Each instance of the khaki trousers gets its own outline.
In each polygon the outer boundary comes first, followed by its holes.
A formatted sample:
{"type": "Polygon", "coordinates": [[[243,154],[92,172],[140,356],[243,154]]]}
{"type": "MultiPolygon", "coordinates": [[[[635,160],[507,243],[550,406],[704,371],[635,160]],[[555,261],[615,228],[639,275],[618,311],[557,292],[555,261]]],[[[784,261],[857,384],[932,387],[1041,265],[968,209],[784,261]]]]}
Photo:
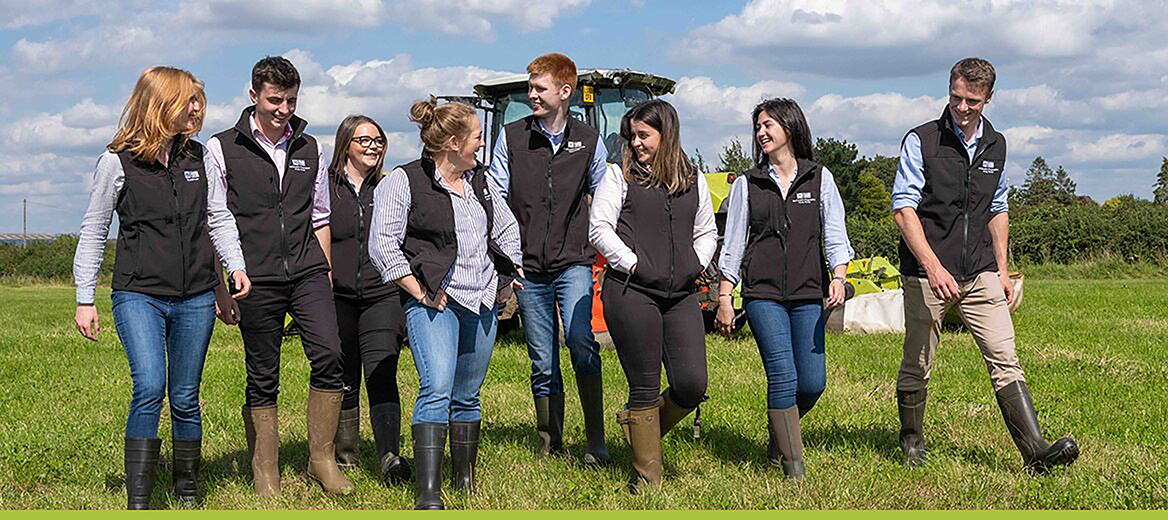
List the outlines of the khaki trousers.
{"type": "Polygon", "coordinates": [[[954,305],[960,317],[972,334],[983,356],[995,391],[1015,381],[1025,381],[1015,350],[1015,335],[1003,288],[995,272],[983,272],[972,280],[958,283],[960,296],[956,301],[946,302],[933,295],[926,278],[902,276],[905,314],[905,335],[902,361],[897,380],[897,391],[914,392],[926,388],[937,347],[940,341],[941,319],[954,305]]]}

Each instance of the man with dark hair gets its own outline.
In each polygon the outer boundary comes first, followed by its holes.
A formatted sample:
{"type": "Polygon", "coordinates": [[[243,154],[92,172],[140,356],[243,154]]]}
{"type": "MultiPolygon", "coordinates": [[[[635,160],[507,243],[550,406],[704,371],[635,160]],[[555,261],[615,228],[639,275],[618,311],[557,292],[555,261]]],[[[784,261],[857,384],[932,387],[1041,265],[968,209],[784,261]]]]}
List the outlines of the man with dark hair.
{"type": "Polygon", "coordinates": [[[236,126],[213,136],[208,143],[208,178],[225,186],[228,207],[237,219],[248,274],[254,283],[251,296],[236,307],[221,293],[219,300],[220,317],[228,324],[239,323],[244,343],[247,381],[243,412],[256,492],[265,495],[280,493],[278,457],[279,440],[277,406],[281,344],[285,314],[290,313],[299,327],[303,348],[311,367],[307,414],[309,455],[308,474],[330,493],[349,493],[353,486],[336,465],[333,446],[343,391],[340,343],[330,281],[330,210],[326,163],[317,140],[303,131],[308,123],[295,115],[300,79],[294,65],[283,57],[265,57],[253,67],[250,95],[253,105],[244,110],[236,126]]]}
{"type": "Polygon", "coordinates": [[[950,72],[948,105],[940,118],[912,129],[904,138],[892,196],[893,215],[902,235],[899,251],[904,293],[905,333],[903,357],[897,381],[898,410],[901,425],[900,443],[910,467],[925,463],[923,424],[927,385],[944,315],[954,307],[973,335],[985,361],[1001,412],[1026,468],[1042,474],[1057,465],[1070,465],[1080,453],[1075,442],[1067,436],[1049,445],[1041,435],[1031,397],[1015,351],[1015,337],[1008,306],[1015,294],[1007,272],[1008,220],[1006,162],[1006,140],[981,114],[993,95],[995,72],[989,61],[969,57],[956,63],[950,72]]]}
{"type": "Polygon", "coordinates": [[[488,177],[511,207],[521,228],[525,278],[517,297],[532,366],[531,381],[540,445],[536,452],[542,456],[563,451],[564,393],[559,354],[559,321],[563,322],[565,342],[570,353],[583,412],[587,441],[584,462],[597,465],[610,460],[604,439],[602,382],[599,346],[591,330],[593,287],[591,267],[596,254],[588,242],[588,205],[585,196],[593,192],[607,169],[607,152],[597,130],[568,116],[569,103],[577,83],[576,65],[565,55],[555,53],[539,56],[529,64],[528,96],[534,114],[505,126],[496,141],[488,177]]]}

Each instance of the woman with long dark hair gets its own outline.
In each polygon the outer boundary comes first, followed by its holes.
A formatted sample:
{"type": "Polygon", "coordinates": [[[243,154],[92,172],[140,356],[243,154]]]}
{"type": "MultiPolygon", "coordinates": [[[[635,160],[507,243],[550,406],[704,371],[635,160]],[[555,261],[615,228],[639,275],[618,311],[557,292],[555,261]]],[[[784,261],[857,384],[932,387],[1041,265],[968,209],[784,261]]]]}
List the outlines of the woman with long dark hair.
{"type": "Polygon", "coordinates": [[[235,220],[226,205],[226,193],[208,182],[204,165],[204,147],[192,138],[201,130],[206,102],[202,83],[186,70],[160,66],[147,69],[140,77],[122,113],[118,132],[98,161],[89,205],[83,218],[74,263],[77,305],[74,324],[83,337],[96,341],[100,330],[94,295],[112,215],[119,217],[112,297],[114,323],[128,359],[134,389],[126,422],[124,461],[128,509],[148,509],[162,442],[157,435],[163,399],[168,398],[170,409],[175,497],[190,505],[198,500],[197,475],[200,463],[202,430],[199,395],[202,373],[216,313],[215,288],[223,279],[214,259],[217,251],[230,275],[237,299],[243,299],[250,290],[235,220]]]}
{"type": "Polygon", "coordinates": [[[443,509],[440,493],[442,459],[449,431],[454,489],[470,493],[474,488],[481,417],[480,393],[495,340],[498,304],[506,299],[499,294],[513,286],[511,275],[523,276],[518,223],[494,186],[486,181],[485,168],[475,157],[484,145],[482,127],[472,107],[456,102],[441,104],[432,98],[414,103],[409,118],[419,125],[423,149],[422,158],[396,168],[376,188],[370,238],[370,254],[384,281],[394,281],[406,295],[404,306],[410,347],[419,378],[419,390],[411,421],[417,492],[416,509],[443,509]]]}
{"type": "Polygon", "coordinates": [[[661,437],[702,402],[708,384],[703,322],[694,283],[715,254],[717,232],[707,182],[689,162],[680,143],[678,115],[666,101],[651,100],[631,108],[622,119],[620,132],[624,147],[621,166],[612,165],[595,192],[590,218],[589,240],[609,262],[601,292],[604,316],[630,387],[627,407],[617,414],[633,452],[634,492],[642,482],[655,486],[662,482],[661,437]],[[661,369],[663,360],[670,386],[660,393],[661,369]]]}
{"type": "Polygon", "coordinates": [[[811,133],[799,105],[788,99],[769,99],[756,106],[752,113],[755,166],[736,179],[730,191],[726,230],[719,266],[723,278],[719,285],[719,307],[716,318],[717,327],[728,337],[735,323],[731,292],[741,280],[748,321],[762,358],[768,385],[767,398],[769,434],[768,457],[772,465],[782,466],[786,477],[798,479],[804,475],[800,417],[812,409],[826,385],[824,339],[824,296],[830,309],[844,303],[844,282],[848,263],[854,255],[849,243],[844,222],[844,207],[830,171],[813,160],[811,133]]]}
{"type": "Polygon", "coordinates": [[[383,176],[382,169],[387,144],[384,130],[372,119],[363,115],[350,115],[343,120],[337,129],[334,156],[329,166],[331,218],[332,276],[346,390],[343,397],[335,443],[335,454],[338,466],[355,467],[359,461],[360,419],[359,398],[363,368],[369,408],[369,416],[378,457],[380,478],[387,486],[409,480],[411,470],[407,460],[400,456],[400,400],[396,376],[405,320],[397,284],[383,282],[370,258],[368,243],[374,192],[383,176]]]}

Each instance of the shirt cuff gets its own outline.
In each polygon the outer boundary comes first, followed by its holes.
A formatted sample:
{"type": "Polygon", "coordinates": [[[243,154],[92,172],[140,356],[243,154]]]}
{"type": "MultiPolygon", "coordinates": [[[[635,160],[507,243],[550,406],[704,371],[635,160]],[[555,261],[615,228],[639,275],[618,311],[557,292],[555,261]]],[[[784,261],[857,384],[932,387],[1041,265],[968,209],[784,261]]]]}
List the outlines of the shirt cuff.
{"type": "Polygon", "coordinates": [[[732,282],[736,287],[740,281],[737,275],[732,274],[726,271],[719,269],[720,274],[724,280],[732,282]]]}
{"type": "Polygon", "coordinates": [[[76,287],[76,300],[78,305],[91,305],[95,303],[95,288],[81,287],[76,287]]]}
{"type": "Polygon", "coordinates": [[[408,264],[401,264],[403,265],[390,267],[384,275],[383,280],[384,283],[394,283],[395,281],[412,274],[412,270],[408,264]]]}

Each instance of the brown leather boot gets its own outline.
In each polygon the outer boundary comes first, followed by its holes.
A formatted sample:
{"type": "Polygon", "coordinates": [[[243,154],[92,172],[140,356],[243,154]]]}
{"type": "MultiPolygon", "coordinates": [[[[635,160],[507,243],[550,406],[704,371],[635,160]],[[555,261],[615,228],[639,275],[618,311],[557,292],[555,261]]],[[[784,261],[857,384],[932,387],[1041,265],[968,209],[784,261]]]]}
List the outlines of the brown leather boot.
{"type": "Polygon", "coordinates": [[[309,456],[307,475],[318,482],[327,493],[347,494],[353,491],[353,485],[338,467],[334,455],[334,444],[343,393],[343,389],[333,390],[322,390],[310,386],[308,395],[307,418],[309,456]]]}
{"type": "Polygon", "coordinates": [[[343,469],[348,469],[357,466],[359,459],[360,406],[359,405],[349,409],[341,409],[335,439],[335,457],[337,465],[343,469]]]}
{"type": "Polygon", "coordinates": [[[586,452],[583,458],[584,464],[607,464],[610,460],[607,446],[605,442],[604,419],[603,385],[601,373],[584,376],[577,376],[576,382],[582,409],[587,441],[586,452]]]}
{"type": "Polygon", "coordinates": [[[661,393],[660,420],[661,435],[662,439],[673,427],[696,408],[685,408],[680,406],[670,397],[668,389],[661,393]]]}
{"type": "Polygon", "coordinates": [[[799,480],[803,478],[805,472],[803,460],[803,450],[798,407],[792,407],[780,410],[767,409],[770,438],[770,445],[774,451],[768,454],[771,466],[781,466],[788,479],[799,480]]]}
{"type": "Polygon", "coordinates": [[[617,421],[622,427],[633,454],[633,467],[636,473],[630,486],[630,490],[635,493],[639,491],[642,485],[660,486],[663,474],[659,414],[659,407],[637,410],[623,410],[617,413],[617,421]]]}
{"type": "Polygon", "coordinates": [[[255,492],[261,496],[280,494],[280,473],[278,464],[279,438],[278,407],[274,405],[266,407],[243,407],[242,413],[245,426],[249,454],[251,462],[255,492]]]}

